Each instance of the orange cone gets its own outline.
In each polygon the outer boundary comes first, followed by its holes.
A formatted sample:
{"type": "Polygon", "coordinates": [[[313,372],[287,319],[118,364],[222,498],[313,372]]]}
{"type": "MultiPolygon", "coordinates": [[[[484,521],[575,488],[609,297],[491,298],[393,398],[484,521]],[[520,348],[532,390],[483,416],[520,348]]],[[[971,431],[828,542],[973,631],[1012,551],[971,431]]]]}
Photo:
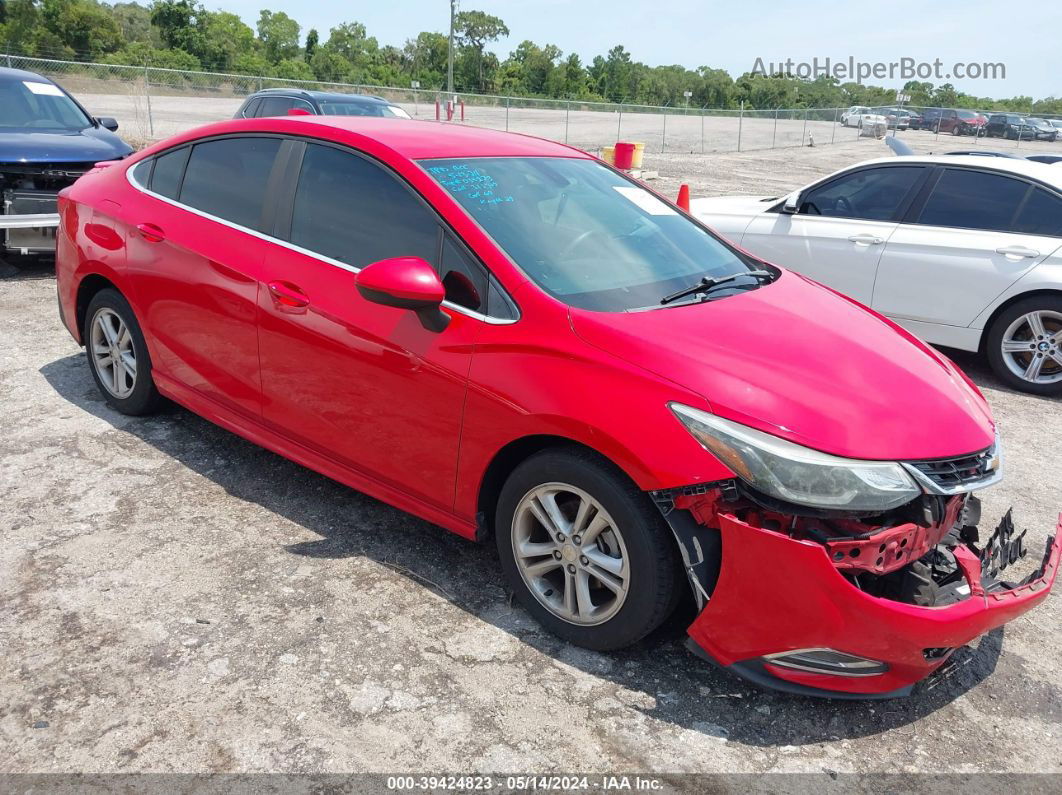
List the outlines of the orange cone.
{"type": "Polygon", "coordinates": [[[682,209],[688,213],[690,210],[690,197],[688,184],[683,183],[680,187],[677,200],[677,205],[682,209]]]}

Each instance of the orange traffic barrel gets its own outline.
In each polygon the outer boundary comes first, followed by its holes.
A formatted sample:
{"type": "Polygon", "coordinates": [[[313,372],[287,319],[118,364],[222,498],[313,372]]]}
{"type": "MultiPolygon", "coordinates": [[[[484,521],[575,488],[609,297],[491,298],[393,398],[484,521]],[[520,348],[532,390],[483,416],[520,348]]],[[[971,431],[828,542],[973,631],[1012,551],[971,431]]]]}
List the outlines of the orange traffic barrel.
{"type": "Polygon", "coordinates": [[[619,169],[626,170],[630,170],[632,166],[634,154],[636,147],[634,143],[622,142],[615,143],[615,161],[614,165],[619,169]]]}

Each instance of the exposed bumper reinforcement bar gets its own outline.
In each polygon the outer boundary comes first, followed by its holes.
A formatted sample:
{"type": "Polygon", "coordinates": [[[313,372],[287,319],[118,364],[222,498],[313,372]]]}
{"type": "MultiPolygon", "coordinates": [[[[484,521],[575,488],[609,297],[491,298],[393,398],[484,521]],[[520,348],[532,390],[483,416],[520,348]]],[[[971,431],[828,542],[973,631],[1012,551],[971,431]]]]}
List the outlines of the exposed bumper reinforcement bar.
{"type": "Polygon", "coordinates": [[[0,214],[0,229],[55,228],[59,226],[59,213],[42,213],[40,214],[8,215],[0,214]]]}

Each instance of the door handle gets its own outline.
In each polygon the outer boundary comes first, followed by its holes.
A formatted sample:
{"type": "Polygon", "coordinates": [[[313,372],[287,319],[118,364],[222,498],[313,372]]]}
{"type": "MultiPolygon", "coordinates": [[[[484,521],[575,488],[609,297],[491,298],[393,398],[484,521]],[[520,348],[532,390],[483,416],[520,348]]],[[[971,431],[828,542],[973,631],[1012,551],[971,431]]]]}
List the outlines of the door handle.
{"type": "Polygon", "coordinates": [[[269,291],[272,296],[275,303],[278,307],[297,308],[307,307],[310,302],[308,297],[297,286],[287,282],[279,281],[274,281],[267,285],[269,291]]]}
{"type": "Polygon", "coordinates": [[[1009,257],[1030,258],[1035,258],[1040,256],[1040,252],[1034,249],[1018,245],[1012,245],[997,248],[995,252],[1009,257]]]}
{"type": "Polygon", "coordinates": [[[142,223],[137,225],[137,229],[145,240],[149,242],[162,242],[166,239],[164,231],[156,225],[151,223],[142,223]]]}
{"type": "Polygon", "coordinates": [[[881,237],[866,233],[862,234],[857,234],[848,237],[848,241],[863,245],[878,245],[883,243],[884,239],[881,237]]]}

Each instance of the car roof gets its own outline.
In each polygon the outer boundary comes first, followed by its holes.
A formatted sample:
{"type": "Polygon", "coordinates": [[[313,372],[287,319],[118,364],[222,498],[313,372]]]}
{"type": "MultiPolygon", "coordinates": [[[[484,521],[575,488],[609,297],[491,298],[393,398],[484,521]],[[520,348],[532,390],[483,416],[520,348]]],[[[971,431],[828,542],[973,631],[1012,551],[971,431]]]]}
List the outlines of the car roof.
{"type": "Polygon", "coordinates": [[[163,142],[159,149],[205,137],[243,132],[270,132],[308,136],[357,146],[374,141],[400,156],[411,160],[452,157],[547,157],[592,158],[588,154],[573,147],[528,135],[491,130],[448,122],[360,116],[323,116],[299,115],[290,116],[227,120],[194,129],[163,142]]]}
{"type": "Polygon", "coordinates": [[[330,92],[311,90],[299,88],[272,88],[256,91],[252,96],[287,95],[293,94],[320,100],[343,101],[355,103],[374,104],[389,104],[386,99],[374,95],[352,94],[337,92],[330,92]]]}
{"type": "Polygon", "coordinates": [[[857,166],[903,163],[955,166],[964,165],[984,170],[1010,173],[1040,181],[1051,185],[1057,189],[1062,190],[1062,175],[1049,164],[1023,159],[1015,159],[1004,157],[986,157],[974,155],[919,155],[886,157],[860,162],[857,166]]]}
{"type": "Polygon", "coordinates": [[[51,83],[51,80],[36,73],[19,69],[4,67],[0,67],[0,82],[18,82],[25,81],[51,83]]]}

